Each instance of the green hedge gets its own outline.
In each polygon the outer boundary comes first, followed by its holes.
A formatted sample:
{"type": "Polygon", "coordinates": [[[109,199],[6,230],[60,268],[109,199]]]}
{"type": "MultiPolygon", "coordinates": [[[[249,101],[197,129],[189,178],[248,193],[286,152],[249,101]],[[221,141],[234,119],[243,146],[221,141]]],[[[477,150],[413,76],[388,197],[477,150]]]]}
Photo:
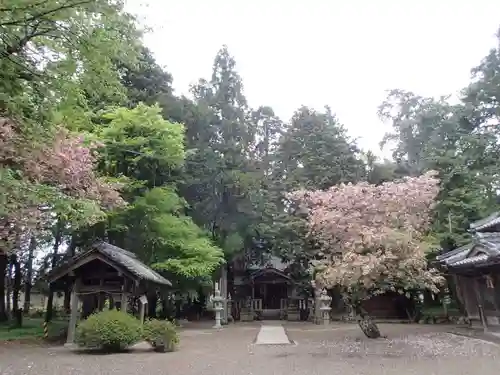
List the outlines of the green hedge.
{"type": "Polygon", "coordinates": [[[157,320],[153,319],[151,320],[147,320],[144,324],[143,331],[143,335],[144,339],[148,342],[158,351],[164,352],[165,351],[171,351],[175,350],[179,342],[179,336],[176,330],[176,326],[172,322],[165,320],[157,320]]]}
{"type": "Polygon", "coordinates": [[[123,350],[141,340],[142,336],[142,326],[139,320],[127,313],[116,310],[106,310],[92,315],[78,325],[76,332],[76,342],[80,347],[90,349],[101,349],[110,352],[115,352],[123,350]]]}

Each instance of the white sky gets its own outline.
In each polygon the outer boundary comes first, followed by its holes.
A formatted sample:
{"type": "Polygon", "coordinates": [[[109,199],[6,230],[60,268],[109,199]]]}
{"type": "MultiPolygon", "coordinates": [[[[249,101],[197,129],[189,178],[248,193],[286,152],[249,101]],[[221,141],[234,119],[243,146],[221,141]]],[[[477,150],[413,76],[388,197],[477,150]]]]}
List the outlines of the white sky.
{"type": "Polygon", "coordinates": [[[394,0],[252,0],[129,0],[129,10],[139,15],[144,23],[153,29],[145,38],[147,46],[152,49],[158,62],[174,75],[174,87],[178,93],[187,93],[189,85],[201,77],[209,78],[214,57],[220,47],[226,43],[237,62],[237,69],[243,78],[246,96],[251,106],[270,105],[283,120],[289,119],[296,108],[303,104],[320,109],[327,103],[348,129],[351,136],[359,138],[359,144],[380,154],[378,144],[388,127],[380,122],[376,113],[377,107],[385,97],[385,91],[394,88],[411,90],[421,95],[435,96],[455,93],[469,82],[470,71],[496,44],[495,34],[500,24],[500,1],[492,0],[433,0],[408,1],[394,0]]]}

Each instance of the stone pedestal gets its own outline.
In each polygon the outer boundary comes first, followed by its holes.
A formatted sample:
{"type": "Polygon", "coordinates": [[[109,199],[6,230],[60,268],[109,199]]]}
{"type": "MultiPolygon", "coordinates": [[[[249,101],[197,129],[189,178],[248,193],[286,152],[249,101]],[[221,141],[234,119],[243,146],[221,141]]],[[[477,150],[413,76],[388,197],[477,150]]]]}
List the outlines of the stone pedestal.
{"type": "Polygon", "coordinates": [[[324,325],[328,325],[330,322],[330,316],[331,306],[330,306],[332,298],[327,294],[326,290],[323,290],[319,299],[320,301],[320,309],[322,317],[322,320],[324,325]]]}
{"type": "Polygon", "coordinates": [[[223,303],[224,299],[221,297],[221,293],[219,289],[217,284],[216,283],[215,288],[214,295],[212,299],[215,313],[215,324],[212,328],[218,329],[222,328],[221,319],[221,313],[223,309],[223,303]]]}

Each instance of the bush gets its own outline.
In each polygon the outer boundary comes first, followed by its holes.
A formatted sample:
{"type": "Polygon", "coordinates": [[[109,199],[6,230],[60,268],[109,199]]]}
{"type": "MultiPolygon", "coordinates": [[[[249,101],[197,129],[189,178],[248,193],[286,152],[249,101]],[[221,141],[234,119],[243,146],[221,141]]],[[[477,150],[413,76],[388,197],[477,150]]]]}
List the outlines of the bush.
{"type": "Polygon", "coordinates": [[[179,337],[175,325],[171,322],[167,320],[158,320],[153,319],[147,320],[144,324],[143,331],[144,339],[148,342],[158,351],[164,352],[165,351],[174,351],[179,342],[179,337]]]}
{"type": "Polygon", "coordinates": [[[92,315],[78,325],[76,332],[76,341],[79,346],[90,349],[100,349],[111,352],[120,351],[131,345],[136,343],[141,339],[142,331],[142,327],[140,321],[127,313],[116,310],[107,310],[92,315]]]}

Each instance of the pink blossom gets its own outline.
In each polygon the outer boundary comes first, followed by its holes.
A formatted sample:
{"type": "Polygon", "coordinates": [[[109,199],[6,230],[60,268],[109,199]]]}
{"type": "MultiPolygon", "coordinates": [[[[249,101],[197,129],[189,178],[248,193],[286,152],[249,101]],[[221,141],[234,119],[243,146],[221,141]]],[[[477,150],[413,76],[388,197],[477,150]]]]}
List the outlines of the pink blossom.
{"type": "Polygon", "coordinates": [[[379,185],[371,185],[365,182],[353,184],[335,186],[325,191],[297,191],[288,196],[308,211],[309,236],[315,240],[321,256],[317,281],[321,286],[330,287],[337,285],[347,288],[369,290],[377,293],[398,288],[413,289],[428,288],[434,290],[443,280],[436,270],[428,270],[426,261],[424,237],[429,228],[432,210],[439,188],[434,172],[429,172],[419,177],[412,177],[379,185]]]}

